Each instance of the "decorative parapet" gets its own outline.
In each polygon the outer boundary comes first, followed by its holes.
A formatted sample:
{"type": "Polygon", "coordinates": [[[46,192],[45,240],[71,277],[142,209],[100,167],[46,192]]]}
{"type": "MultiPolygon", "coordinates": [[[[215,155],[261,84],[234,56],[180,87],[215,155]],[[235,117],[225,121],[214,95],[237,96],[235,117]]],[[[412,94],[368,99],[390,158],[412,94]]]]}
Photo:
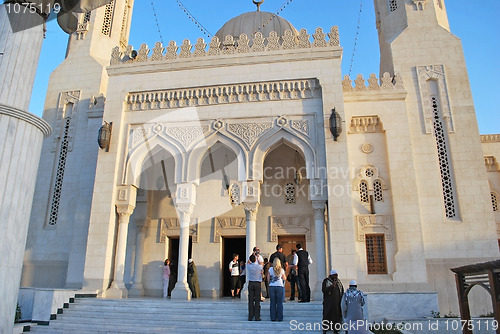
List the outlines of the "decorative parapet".
{"type": "Polygon", "coordinates": [[[126,103],[129,111],[177,108],[210,105],[233,103],[267,101],[297,99],[305,99],[319,97],[321,93],[318,79],[307,79],[305,80],[281,81],[274,81],[244,84],[215,86],[207,86],[183,89],[175,89],[134,93],[130,93],[126,98],[126,103]]]}
{"type": "Polygon", "coordinates": [[[278,235],[289,234],[293,234],[297,235],[302,234],[306,236],[306,241],[311,241],[311,225],[312,217],[308,215],[297,215],[293,216],[271,216],[271,242],[278,242],[278,235]]]}
{"type": "MultiPolygon", "coordinates": [[[[160,242],[162,243],[166,242],[167,237],[172,236],[178,237],[180,234],[180,221],[176,216],[171,218],[160,218],[160,230],[161,228],[160,237],[160,242]]],[[[198,218],[192,218],[189,227],[189,234],[192,238],[192,242],[198,242],[198,218]]]]}
{"type": "Polygon", "coordinates": [[[385,72],[382,77],[379,84],[378,79],[374,73],[371,74],[368,80],[368,86],[366,86],[365,80],[362,75],[363,74],[358,74],[355,81],[355,85],[353,87],[352,81],[349,75],[345,75],[342,83],[344,92],[353,92],[353,93],[370,91],[389,90],[404,90],[405,88],[401,76],[397,74],[392,78],[389,73],[385,72]]]}
{"type": "Polygon", "coordinates": [[[496,172],[500,170],[497,162],[495,157],[493,156],[485,156],[484,159],[486,168],[488,172],[496,172]]]}
{"type": "Polygon", "coordinates": [[[500,142],[500,134],[489,134],[487,135],[481,135],[481,142],[483,143],[487,143],[500,142]]]}
{"type": "Polygon", "coordinates": [[[350,133],[383,133],[383,125],[380,121],[378,115],[371,115],[369,116],[354,116],[351,118],[350,129],[350,133]]]}
{"type": "Polygon", "coordinates": [[[203,38],[199,38],[193,47],[188,39],[185,39],[179,48],[175,41],[170,41],[167,48],[162,47],[164,46],[158,41],[152,51],[152,56],[149,57],[150,50],[146,44],[142,44],[140,49],[136,51],[129,44],[123,53],[120,51],[120,47],[116,46],[112,52],[110,63],[112,65],[127,63],[154,62],[197,57],[203,57],[216,56],[230,54],[240,54],[256,52],[280,52],[281,50],[296,49],[303,49],[331,47],[340,47],[338,27],[334,25],[328,34],[324,33],[322,28],[317,28],[314,34],[312,43],[310,40],[310,36],[305,29],[302,29],[297,37],[291,30],[285,31],[285,35],[280,37],[273,30],[266,39],[259,31],[255,34],[253,40],[245,34],[241,34],[237,39],[230,35],[226,36],[222,42],[217,36],[212,37],[207,49],[207,45],[203,38]],[[327,42],[326,36],[330,37],[327,42]]]}
{"type": "Polygon", "coordinates": [[[365,241],[365,235],[375,233],[381,233],[385,234],[385,239],[389,241],[393,240],[393,232],[391,220],[389,215],[365,214],[367,215],[356,215],[357,239],[358,241],[363,242],[365,241]]]}

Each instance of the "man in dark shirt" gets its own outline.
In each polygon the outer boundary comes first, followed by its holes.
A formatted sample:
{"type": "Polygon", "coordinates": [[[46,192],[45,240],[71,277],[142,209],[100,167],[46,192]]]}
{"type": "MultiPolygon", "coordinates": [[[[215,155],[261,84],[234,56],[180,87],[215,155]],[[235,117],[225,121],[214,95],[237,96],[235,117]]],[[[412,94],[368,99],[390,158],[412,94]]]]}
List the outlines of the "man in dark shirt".
{"type": "Polygon", "coordinates": [[[279,243],[276,247],[276,252],[275,252],[272,254],[271,255],[269,261],[271,264],[272,265],[275,258],[278,257],[280,260],[282,268],[285,270],[286,273],[288,263],[287,262],[285,254],[283,252],[283,246],[280,244],[279,243]]]}

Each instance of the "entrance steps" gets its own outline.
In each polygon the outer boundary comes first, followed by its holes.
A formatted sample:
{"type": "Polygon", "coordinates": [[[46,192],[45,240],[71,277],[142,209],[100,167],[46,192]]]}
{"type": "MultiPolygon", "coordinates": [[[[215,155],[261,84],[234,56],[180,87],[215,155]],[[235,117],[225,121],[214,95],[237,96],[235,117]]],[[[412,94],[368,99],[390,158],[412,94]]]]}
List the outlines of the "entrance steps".
{"type": "MultiPolygon", "coordinates": [[[[74,302],[47,325],[39,325],[31,327],[31,333],[70,333],[74,334],[93,333],[190,333],[236,333],[240,334],[261,332],[272,333],[291,333],[295,327],[297,332],[304,332],[299,330],[299,324],[311,324],[316,323],[320,326],[322,318],[322,306],[321,301],[315,301],[308,303],[300,303],[288,301],[284,303],[284,322],[270,322],[269,306],[269,299],[261,303],[261,322],[248,321],[248,305],[246,300],[240,299],[222,299],[218,300],[201,298],[188,301],[149,298],[131,299],[76,298],[74,302]]],[[[321,333],[321,329],[312,332],[321,333]]]]}

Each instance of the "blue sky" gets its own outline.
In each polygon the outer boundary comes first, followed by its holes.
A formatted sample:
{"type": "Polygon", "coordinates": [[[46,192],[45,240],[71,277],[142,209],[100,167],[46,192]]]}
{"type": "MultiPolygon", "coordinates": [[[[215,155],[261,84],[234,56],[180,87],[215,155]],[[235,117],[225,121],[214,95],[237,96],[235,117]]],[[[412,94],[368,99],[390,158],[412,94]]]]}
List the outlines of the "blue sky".
{"type": "MultiPolygon", "coordinates": [[[[463,44],[479,127],[481,134],[500,133],[500,101],[498,97],[500,90],[500,65],[498,58],[500,51],[500,0],[485,0],[480,2],[467,0],[446,0],[446,5],[452,33],[461,39],[463,44]]],[[[373,0],[287,0],[266,0],[260,8],[264,11],[275,12],[284,7],[280,15],[291,22],[297,29],[306,28],[311,35],[316,27],[322,27],[325,31],[335,24],[339,26],[341,46],[344,48],[342,69],[343,75],[348,74],[354,47],[359,16],[360,22],[351,76],[361,73],[366,78],[372,73],[379,73],[379,52],[375,20],[373,0]],[[360,17],[360,6],[362,2],[362,9],[360,17]]],[[[42,115],[49,75],[64,59],[68,37],[60,30],[55,21],[49,22],[36,77],[29,111],[39,116],[42,115]]],[[[198,37],[205,37],[205,41],[210,41],[181,8],[177,0],[153,0],[164,45],[174,39],[179,46],[186,37],[194,44],[198,37]]],[[[226,21],[242,13],[255,10],[252,0],[221,0],[209,2],[203,2],[199,0],[183,0],[181,4],[213,35],[226,21]]],[[[129,43],[138,49],[143,42],[152,48],[160,39],[150,0],[135,0],[130,39],[129,43]]]]}

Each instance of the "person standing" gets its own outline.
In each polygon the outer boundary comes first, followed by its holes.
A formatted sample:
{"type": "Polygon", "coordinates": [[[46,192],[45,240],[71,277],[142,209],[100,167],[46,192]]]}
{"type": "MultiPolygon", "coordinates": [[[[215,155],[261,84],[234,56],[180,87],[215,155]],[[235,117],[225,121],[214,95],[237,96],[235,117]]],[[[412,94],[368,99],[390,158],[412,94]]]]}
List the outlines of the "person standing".
{"type": "Polygon", "coordinates": [[[325,333],[329,330],[333,330],[334,333],[338,333],[342,325],[342,314],[341,303],[344,293],[344,289],[342,284],[338,277],[337,271],[332,269],[329,276],[323,280],[322,284],[323,300],[323,333],[325,333]],[[328,329],[326,327],[325,320],[328,325],[328,329]]]}
{"type": "Polygon", "coordinates": [[[310,302],[310,297],[309,274],[309,264],[312,264],[313,262],[308,252],[302,249],[302,244],[296,244],[297,251],[294,258],[294,264],[297,268],[299,288],[299,302],[310,302]]]}
{"type": "Polygon", "coordinates": [[[287,258],[287,262],[289,263],[290,273],[289,271],[290,278],[289,283],[290,281],[290,292],[291,292],[289,301],[294,301],[295,299],[295,288],[297,285],[297,291],[298,295],[300,295],[298,281],[297,271],[296,266],[293,265],[294,261],[293,260],[295,256],[297,250],[293,249],[292,248],[292,252],[287,258]]]}
{"type": "Polygon", "coordinates": [[[240,291],[237,295],[238,298],[241,298],[241,292],[243,289],[246,282],[246,265],[244,261],[240,261],[240,268],[239,266],[240,273],[239,277],[240,283],[240,291]]]}
{"type": "Polygon", "coordinates": [[[193,260],[189,258],[188,263],[188,268],[187,279],[189,287],[192,293],[192,298],[196,298],[200,297],[200,291],[198,277],[196,266],[193,260]]]}
{"type": "Polygon", "coordinates": [[[251,263],[247,265],[246,271],[248,276],[249,281],[248,288],[248,321],[252,321],[255,317],[255,321],[261,321],[260,312],[261,293],[262,271],[263,267],[262,264],[258,263],[256,257],[253,253],[250,257],[250,261],[251,263]]]}
{"type": "Polygon", "coordinates": [[[349,287],[343,296],[341,302],[342,313],[344,317],[346,323],[349,329],[354,328],[356,330],[349,330],[348,333],[351,334],[367,334],[372,332],[367,329],[366,322],[363,312],[363,307],[365,303],[364,296],[363,292],[357,289],[357,282],[354,280],[350,280],[349,287]]]}
{"type": "Polygon", "coordinates": [[[264,258],[263,275],[265,286],[266,295],[265,298],[270,298],[269,289],[269,281],[267,280],[268,272],[269,269],[271,264],[270,263],[268,260],[268,258],[264,258]]]}
{"type": "Polygon", "coordinates": [[[276,252],[275,252],[270,256],[269,261],[270,263],[274,263],[274,260],[276,257],[279,258],[282,265],[282,267],[285,271],[286,272],[287,270],[288,262],[287,262],[285,254],[283,252],[283,247],[281,244],[277,244],[276,248],[276,252]]]}
{"type": "Polygon", "coordinates": [[[276,257],[274,260],[272,267],[269,268],[267,278],[269,282],[270,296],[270,315],[271,321],[283,321],[283,310],[284,288],[284,283],[286,279],[285,272],[282,268],[280,259],[276,257]]]}
{"type": "Polygon", "coordinates": [[[167,297],[169,294],[169,289],[170,269],[170,261],[171,260],[167,259],[164,261],[163,274],[163,298],[167,298],[167,297]]]}
{"type": "Polygon", "coordinates": [[[238,295],[240,291],[240,287],[239,282],[240,284],[239,275],[239,261],[238,263],[239,255],[237,254],[233,254],[233,259],[229,264],[229,270],[231,277],[231,294],[233,299],[238,295]]]}

